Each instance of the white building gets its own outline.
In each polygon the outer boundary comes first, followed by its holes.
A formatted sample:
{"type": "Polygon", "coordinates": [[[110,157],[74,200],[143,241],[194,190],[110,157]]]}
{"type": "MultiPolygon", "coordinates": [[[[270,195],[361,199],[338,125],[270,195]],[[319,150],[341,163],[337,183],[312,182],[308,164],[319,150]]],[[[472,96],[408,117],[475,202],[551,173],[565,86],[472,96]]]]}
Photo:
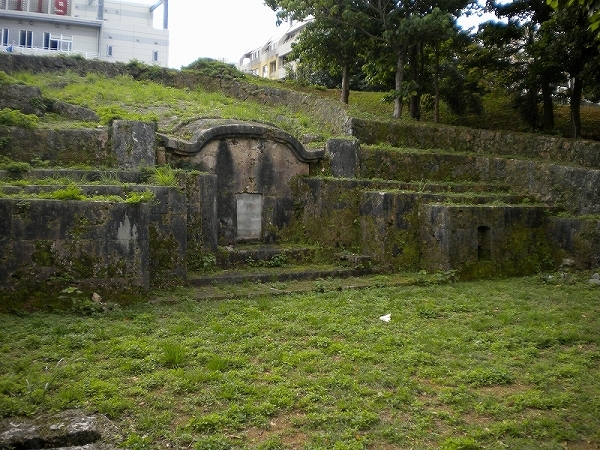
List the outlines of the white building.
{"type": "Polygon", "coordinates": [[[286,74],[285,66],[289,63],[294,66],[294,62],[288,60],[288,55],[292,50],[292,46],[308,22],[297,22],[291,24],[288,30],[279,38],[275,40],[271,39],[261,47],[248,51],[241,57],[237,68],[242,71],[266,78],[277,79],[285,78],[286,74]]]}
{"type": "Polygon", "coordinates": [[[0,51],[9,51],[37,55],[62,53],[82,55],[87,58],[95,58],[106,61],[125,62],[132,60],[163,66],[168,66],[169,35],[168,26],[168,0],[161,0],[152,6],[117,0],[0,0],[0,51]],[[154,13],[161,4],[163,12],[163,28],[154,28],[154,13]]]}

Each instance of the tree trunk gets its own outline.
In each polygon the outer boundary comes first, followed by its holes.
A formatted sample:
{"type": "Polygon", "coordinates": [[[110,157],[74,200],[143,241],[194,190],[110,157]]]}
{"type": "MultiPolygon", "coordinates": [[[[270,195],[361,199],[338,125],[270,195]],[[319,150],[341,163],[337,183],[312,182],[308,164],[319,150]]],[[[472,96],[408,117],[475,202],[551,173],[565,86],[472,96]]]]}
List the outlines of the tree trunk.
{"type": "MultiPolygon", "coordinates": [[[[411,80],[418,86],[419,67],[418,48],[416,43],[411,48],[410,53],[410,57],[409,64],[411,80]]],[[[410,114],[413,119],[419,120],[420,112],[419,113],[420,102],[420,98],[418,94],[414,94],[410,96],[410,114]]]]}
{"type": "MultiPolygon", "coordinates": [[[[404,63],[406,50],[406,46],[404,46],[398,50],[397,57],[397,62],[395,78],[395,88],[397,92],[401,92],[403,87],[404,67],[404,63]]],[[[401,118],[402,114],[403,100],[403,95],[398,95],[394,100],[394,109],[393,118],[401,118]]]]}
{"type": "Polygon", "coordinates": [[[439,66],[440,68],[439,59],[439,44],[436,42],[434,51],[435,53],[435,59],[434,82],[434,89],[435,93],[434,106],[434,122],[439,124],[439,104],[440,100],[439,85],[439,66]]]}
{"type": "Polygon", "coordinates": [[[580,113],[583,83],[582,82],[581,77],[577,76],[573,78],[573,87],[570,100],[571,106],[572,137],[574,139],[581,138],[581,120],[580,113]]]}
{"type": "Polygon", "coordinates": [[[349,68],[348,64],[343,64],[342,69],[342,75],[341,92],[340,99],[343,103],[348,104],[349,100],[349,95],[350,91],[349,86],[349,68]]]}
{"type": "Polygon", "coordinates": [[[544,82],[542,84],[543,112],[543,122],[542,126],[544,131],[549,131],[553,130],[555,126],[554,121],[553,102],[552,95],[553,89],[550,83],[544,82]]]}

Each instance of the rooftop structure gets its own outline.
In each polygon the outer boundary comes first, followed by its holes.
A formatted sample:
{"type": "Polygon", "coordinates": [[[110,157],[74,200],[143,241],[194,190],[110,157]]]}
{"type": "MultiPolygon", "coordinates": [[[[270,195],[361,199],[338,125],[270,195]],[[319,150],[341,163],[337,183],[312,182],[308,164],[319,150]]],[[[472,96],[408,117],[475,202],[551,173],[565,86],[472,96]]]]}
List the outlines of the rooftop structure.
{"type": "Polygon", "coordinates": [[[168,28],[168,0],[161,0],[151,6],[117,0],[0,0],[0,51],[40,55],[62,53],[77,55],[106,61],[125,62],[137,60],[145,63],[168,66],[169,33],[168,28]],[[162,28],[154,28],[154,11],[162,4],[164,13],[162,28]]]}

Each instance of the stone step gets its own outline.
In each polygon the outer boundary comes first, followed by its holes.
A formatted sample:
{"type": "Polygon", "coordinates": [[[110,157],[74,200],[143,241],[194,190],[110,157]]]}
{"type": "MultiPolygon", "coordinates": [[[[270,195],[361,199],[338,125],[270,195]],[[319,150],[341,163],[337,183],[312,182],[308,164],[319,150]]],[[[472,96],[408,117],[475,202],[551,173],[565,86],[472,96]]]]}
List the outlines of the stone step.
{"type": "Polygon", "coordinates": [[[279,268],[259,268],[251,270],[228,270],[208,275],[196,275],[190,274],[187,281],[193,286],[206,286],[224,284],[263,283],[326,279],[356,277],[375,274],[384,272],[383,270],[375,267],[343,267],[328,265],[320,265],[322,266],[305,267],[292,266],[279,268]]]}
{"type": "Polygon", "coordinates": [[[0,180],[7,182],[11,180],[33,180],[52,179],[67,178],[73,180],[74,182],[83,184],[93,182],[98,182],[104,180],[109,180],[121,183],[140,183],[142,180],[141,173],[137,171],[109,170],[93,170],[71,169],[32,169],[24,172],[14,171],[0,170],[0,180]]]}
{"type": "Polygon", "coordinates": [[[306,184],[311,185],[311,180],[323,185],[330,183],[335,184],[341,184],[347,189],[374,190],[397,190],[421,192],[430,192],[434,193],[441,192],[466,193],[501,192],[510,192],[512,188],[510,185],[499,183],[477,182],[470,182],[466,181],[458,182],[446,182],[425,178],[421,180],[403,181],[388,179],[352,178],[316,177],[304,178],[306,184]]]}
{"type": "Polygon", "coordinates": [[[320,247],[315,246],[287,245],[242,244],[233,246],[220,247],[217,256],[217,266],[223,269],[245,266],[264,267],[279,267],[291,263],[297,264],[316,260],[321,251],[320,247]]]}

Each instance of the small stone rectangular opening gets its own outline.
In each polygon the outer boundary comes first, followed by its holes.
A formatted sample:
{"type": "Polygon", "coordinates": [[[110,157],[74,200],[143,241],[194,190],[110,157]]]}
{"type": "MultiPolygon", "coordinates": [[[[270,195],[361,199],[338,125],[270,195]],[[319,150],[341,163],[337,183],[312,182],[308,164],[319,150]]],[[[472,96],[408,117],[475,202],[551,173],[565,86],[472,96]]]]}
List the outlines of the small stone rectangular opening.
{"type": "Polygon", "coordinates": [[[477,231],[478,239],[478,248],[477,246],[478,254],[478,261],[487,261],[491,260],[491,235],[490,228],[486,226],[479,226],[477,231]]]}
{"type": "Polygon", "coordinates": [[[262,222],[263,194],[258,194],[242,193],[236,195],[237,208],[237,228],[236,241],[260,240],[262,233],[262,222]]]}

